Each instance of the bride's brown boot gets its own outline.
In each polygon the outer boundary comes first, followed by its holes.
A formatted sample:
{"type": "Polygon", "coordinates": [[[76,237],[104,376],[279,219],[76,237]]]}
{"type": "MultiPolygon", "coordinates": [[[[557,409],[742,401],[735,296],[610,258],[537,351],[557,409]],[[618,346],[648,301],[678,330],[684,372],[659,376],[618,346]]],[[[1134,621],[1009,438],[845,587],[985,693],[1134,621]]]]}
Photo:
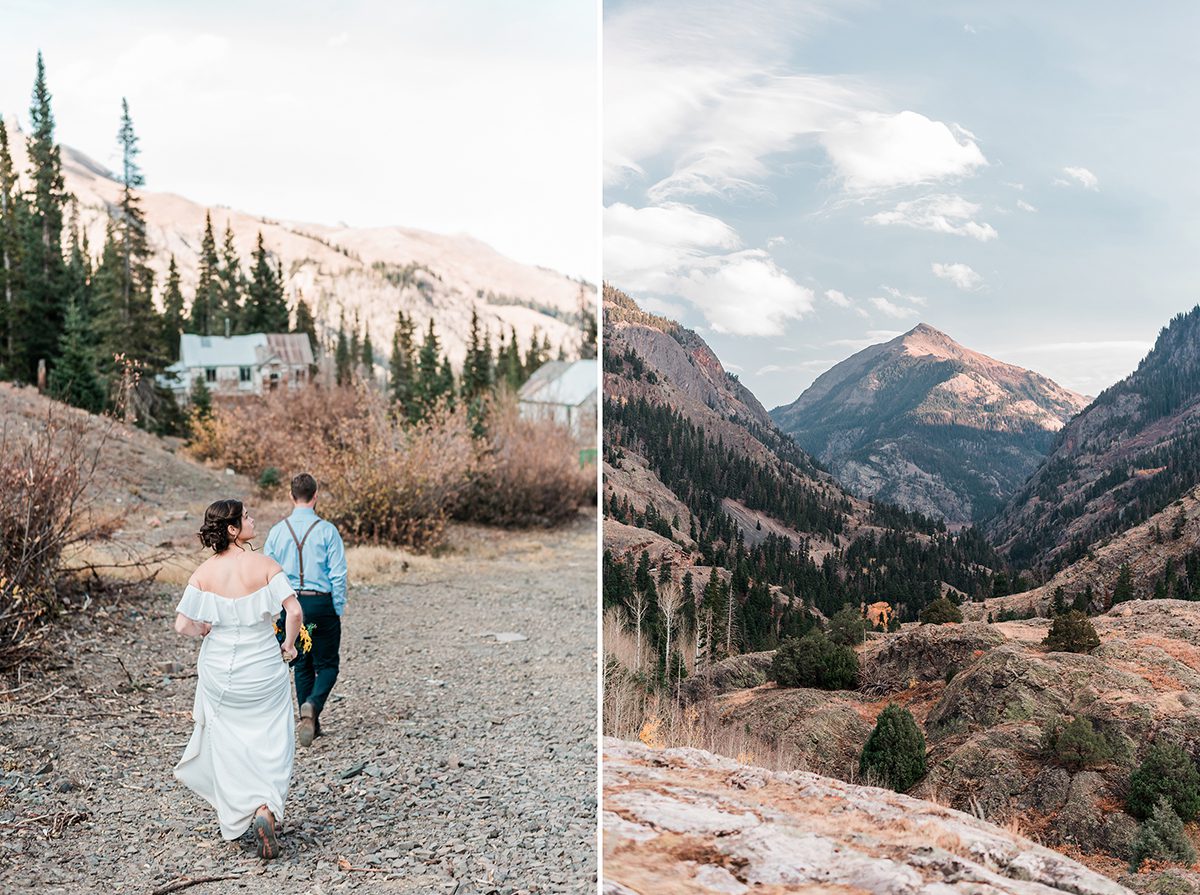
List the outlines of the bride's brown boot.
{"type": "Polygon", "coordinates": [[[254,830],[258,848],[258,854],[261,859],[269,860],[278,857],[280,851],[276,834],[275,821],[273,814],[266,805],[260,807],[256,814],[252,825],[254,830]]]}

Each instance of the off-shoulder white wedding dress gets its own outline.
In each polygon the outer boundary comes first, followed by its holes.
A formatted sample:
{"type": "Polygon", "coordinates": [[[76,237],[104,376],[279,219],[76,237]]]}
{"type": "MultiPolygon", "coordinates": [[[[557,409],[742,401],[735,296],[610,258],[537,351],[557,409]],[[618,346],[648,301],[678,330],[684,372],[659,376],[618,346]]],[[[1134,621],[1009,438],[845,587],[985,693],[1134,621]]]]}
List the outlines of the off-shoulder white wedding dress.
{"type": "Polygon", "coordinates": [[[283,601],[294,592],[282,571],[259,590],[234,599],[188,586],[176,610],[188,618],[211,625],[199,651],[193,734],[173,775],[216,808],[223,838],[233,840],[244,834],[259,807],[266,804],[280,822],[291,778],[295,747],[289,671],[273,629],[283,601]]]}

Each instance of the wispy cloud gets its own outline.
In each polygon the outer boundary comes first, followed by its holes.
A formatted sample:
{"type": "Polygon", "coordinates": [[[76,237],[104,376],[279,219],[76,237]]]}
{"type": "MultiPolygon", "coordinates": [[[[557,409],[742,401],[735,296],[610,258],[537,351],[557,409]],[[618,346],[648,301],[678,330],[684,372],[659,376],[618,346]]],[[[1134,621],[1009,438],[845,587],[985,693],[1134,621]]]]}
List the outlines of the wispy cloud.
{"type": "Polygon", "coordinates": [[[830,289],[825,291],[824,296],[829,302],[840,308],[849,308],[853,306],[853,300],[840,291],[835,289],[830,289]]]}
{"type": "Polygon", "coordinates": [[[1016,203],[1017,207],[1022,210],[1028,212],[1037,212],[1037,208],[1033,205],[1023,199],[1018,199],[1016,203]]]}
{"type": "Polygon", "coordinates": [[[824,371],[838,362],[837,360],[815,359],[794,364],[783,365],[769,364],[764,366],[755,371],[755,376],[780,373],[809,373],[815,370],[824,371]]]}
{"type": "Polygon", "coordinates": [[[899,203],[890,211],[879,212],[867,218],[868,222],[880,225],[900,225],[935,232],[967,236],[985,242],[999,237],[997,232],[989,223],[973,220],[982,207],[957,195],[937,194],[899,203]]]}
{"type": "Polygon", "coordinates": [[[767,238],[767,248],[772,248],[787,244],[788,242],[786,237],[780,235],[767,238]]]}
{"type": "Polygon", "coordinates": [[[964,263],[947,263],[933,262],[931,266],[933,274],[937,277],[948,281],[960,289],[968,291],[978,288],[982,283],[982,277],[968,265],[964,263]]]}
{"type": "Polygon", "coordinates": [[[888,299],[881,297],[873,297],[869,299],[870,304],[883,314],[898,319],[902,319],[916,316],[916,311],[911,308],[899,306],[888,299]]]}
{"type": "Polygon", "coordinates": [[[881,287],[888,295],[895,299],[908,302],[914,305],[923,307],[928,304],[928,298],[904,292],[894,287],[885,285],[881,287]]]}
{"type": "Polygon", "coordinates": [[[1087,168],[1067,166],[1061,170],[1068,176],[1069,180],[1057,178],[1052,182],[1056,185],[1067,186],[1080,185],[1086,189],[1094,191],[1099,191],[1098,179],[1096,175],[1087,168]]]}
{"type": "Polygon", "coordinates": [[[884,343],[903,335],[902,331],[880,330],[868,330],[863,339],[845,339],[833,340],[828,343],[832,346],[848,348],[855,352],[876,344],[884,343]]]}

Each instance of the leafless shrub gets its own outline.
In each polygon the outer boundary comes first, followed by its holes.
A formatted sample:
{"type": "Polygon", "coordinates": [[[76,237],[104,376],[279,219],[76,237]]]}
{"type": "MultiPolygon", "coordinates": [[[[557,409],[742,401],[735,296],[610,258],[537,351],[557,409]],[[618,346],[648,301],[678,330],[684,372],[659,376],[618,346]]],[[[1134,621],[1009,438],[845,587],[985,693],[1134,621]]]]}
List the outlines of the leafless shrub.
{"type": "Polygon", "coordinates": [[[36,652],[42,633],[42,622],[57,605],[64,553],[104,528],[108,520],[96,519],[94,532],[83,497],[96,471],[106,436],[89,443],[87,418],[73,411],[52,406],[44,420],[29,431],[12,431],[6,426],[0,434],[0,556],[0,670],[10,669],[36,652]]]}
{"type": "Polygon", "coordinates": [[[527,419],[520,416],[515,398],[510,394],[502,394],[488,402],[484,437],[481,444],[484,460],[459,504],[455,516],[472,521],[507,526],[554,525],[570,519],[582,505],[595,502],[597,489],[595,465],[580,463],[580,443],[568,428],[550,419],[527,419]]]}

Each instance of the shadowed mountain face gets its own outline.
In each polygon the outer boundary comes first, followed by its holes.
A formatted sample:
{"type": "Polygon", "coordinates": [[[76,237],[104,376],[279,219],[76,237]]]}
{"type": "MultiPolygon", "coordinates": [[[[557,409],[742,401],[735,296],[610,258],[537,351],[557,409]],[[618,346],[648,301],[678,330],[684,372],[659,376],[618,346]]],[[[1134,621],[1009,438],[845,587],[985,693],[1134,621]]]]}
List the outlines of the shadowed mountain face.
{"type": "Polygon", "coordinates": [[[1153,538],[1159,544],[1174,537],[1187,521],[1181,500],[1200,484],[1200,309],[1177,316],[1163,329],[1153,349],[1130,376],[1103,392],[1059,434],[1051,453],[1025,486],[1013,495],[987,526],[990,537],[1018,566],[1058,569],[1083,558],[1096,543],[1120,535],[1164,512],[1170,519],[1153,538]]]}
{"type": "Polygon", "coordinates": [[[987,517],[1023,484],[1052,447],[1056,433],[1087,404],[1087,399],[1040,375],[967,349],[933,327],[923,324],[890,342],[866,348],[822,374],[794,403],[771,410],[773,421],[825,465],[854,493],[880,499],[958,524],[987,517]]]}

